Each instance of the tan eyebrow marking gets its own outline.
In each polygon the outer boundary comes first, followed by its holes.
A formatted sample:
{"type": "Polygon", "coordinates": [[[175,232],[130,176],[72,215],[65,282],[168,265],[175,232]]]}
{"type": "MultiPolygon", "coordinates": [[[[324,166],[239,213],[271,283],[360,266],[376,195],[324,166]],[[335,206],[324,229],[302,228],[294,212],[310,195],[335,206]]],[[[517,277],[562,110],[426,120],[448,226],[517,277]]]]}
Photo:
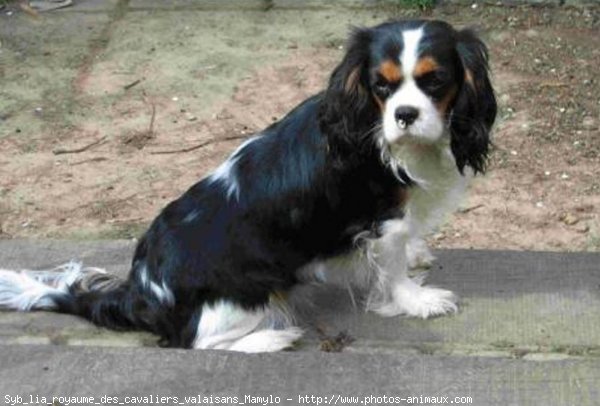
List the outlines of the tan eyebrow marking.
{"type": "Polygon", "coordinates": [[[439,66],[436,60],[430,56],[427,56],[422,58],[417,62],[413,71],[413,77],[419,77],[436,70],[439,66]]]}
{"type": "Polygon", "coordinates": [[[402,78],[402,74],[399,65],[390,60],[386,60],[381,64],[379,68],[379,72],[388,82],[393,83],[400,81],[402,78]]]}

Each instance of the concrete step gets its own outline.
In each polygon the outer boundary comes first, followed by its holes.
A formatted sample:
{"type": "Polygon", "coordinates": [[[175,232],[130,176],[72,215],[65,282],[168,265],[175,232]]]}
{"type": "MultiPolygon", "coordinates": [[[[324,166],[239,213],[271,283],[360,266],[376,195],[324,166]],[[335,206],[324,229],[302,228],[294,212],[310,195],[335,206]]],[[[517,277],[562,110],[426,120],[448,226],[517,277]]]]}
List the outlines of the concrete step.
{"type": "MultiPolygon", "coordinates": [[[[449,250],[437,252],[438,260],[428,276],[428,283],[453,290],[461,297],[461,311],[456,315],[426,320],[403,318],[385,319],[364,311],[360,301],[360,291],[350,295],[346,287],[335,283],[307,288],[317,311],[304,310],[301,322],[307,330],[306,344],[300,350],[317,350],[324,335],[333,338],[344,332],[355,339],[348,349],[361,352],[384,351],[401,351],[413,353],[456,355],[491,355],[532,358],[563,358],[573,356],[600,357],[600,283],[599,254],[581,254],[490,251],[449,250]]],[[[154,339],[147,334],[117,333],[94,327],[74,317],[40,312],[26,314],[3,312],[0,316],[0,342],[6,344],[23,343],[85,345],[140,346],[154,345],[154,339]]],[[[74,259],[92,266],[98,266],[126,277],[134,244],[124,241],[88,242],[84,243],[53,241],[34,242],[7,240],[0,243],[0,263],[4,268],[17,269],[23,268],[46,269],[74,259]]]]}
{"type": "MultiPolygon", "coordinates": [[[[460,397],[465,403],[484,406],[529,405],[559,406],[572,405],[596,405],[600,395],[597,383],[600,379],[600,363],[595,360],[567,360],[551,362],[529,362],[515,359],[453,356],[432,356],[397,354],[368,354],[305,352],[287,352],[272,354],[249,355],[214,351],[158,350],[135,348],[106,348],[51,346],[11,346],[0,347],[0,395],[15,398],[21,395],[21,404],[41,395],[47,398],[43,403],[52,404],[51,396],[94,397],[94,402],[81,402],[77,404],[110,404],[131,402],[131,397],[152,397],[150,404],[185,404],[185,396],[205,396],[220,397],[238,397],[239,403],[252,404],[246,396],[274,397],[272,404],[290,405],[311,404],[339,404],[416,404],[421,396],[437,397],[439,404],[442,397],[448,397],[448,403],[458,403],[460,397]],[[176,401],[160,402],[157,397],[177,397],[176,401]],[[358,401],[348,401],[350,396],[359,397],[358,401]],[[383,396],[395,398],[385,402],[383,396]]],[[[237,404],[232,399],[224,404],[237,404]]],[[[67,398],[58,402],[65,405],[67,398]]]]}
{"type": "MultiPolygon", "coordinates": [[[[0,393],[25,396],[30,394],[109,395],[120,397],[138,395],[184,396],[197,394],[238,396],[249,395],[276,395],[282,397],[282,404],[299,404],[299,395],[418,396],[471,396],[475,405],[591,405],[599,399],[600,358],[600,254],[456,250],[437,251],[438,260],[429,277],[430,283],[451,289],[461,296],[461,311],[454,316],[425,320],[402,318],[385,319],[364,312],[359,305],[354,306],[346,287],[334,284],[311,288],[316,311],[304,313],[301,323],[308,333],[296,350],[276,354],[250,355],[210,351],[169,350],[156,347],[154,337],[148,334],[110,332],[73,317],[48,313],[0,312],[0,393]],[[344,342],[335,337],[352,337],[352,342],[344,342]],[[334,354],[324,350],[340,350],[334,354]]],[[[79,242],[0,240],[0,266],[4,268],[49,268],[73,259],[126,276],[134,244],[126,241],[79,242]]]]}

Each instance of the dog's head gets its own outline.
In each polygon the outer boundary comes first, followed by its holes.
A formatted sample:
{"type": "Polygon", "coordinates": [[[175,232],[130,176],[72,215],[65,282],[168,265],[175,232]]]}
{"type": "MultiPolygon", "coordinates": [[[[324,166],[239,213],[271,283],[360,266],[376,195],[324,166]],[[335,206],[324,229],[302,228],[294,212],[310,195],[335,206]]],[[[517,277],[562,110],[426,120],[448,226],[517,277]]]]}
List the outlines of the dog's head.
{"type": "Polygon", "coordinates": [[[392,21],[369,29],[357,29],[352,33],[344,59],[331,76],[320,117],[322,129],[331,137],[338,137],[342,145],[359,144],[373,140],[388,146],[404,142],[421,143],[435,143],[448,135],[458,169],[462,172],[467,164],[476,172],[484,170],[490,142],[489,133],[496,114],[496,101],[488,75],[487,48],[471,30],[458,31],[442,21],[419,21],[392,21]]]}

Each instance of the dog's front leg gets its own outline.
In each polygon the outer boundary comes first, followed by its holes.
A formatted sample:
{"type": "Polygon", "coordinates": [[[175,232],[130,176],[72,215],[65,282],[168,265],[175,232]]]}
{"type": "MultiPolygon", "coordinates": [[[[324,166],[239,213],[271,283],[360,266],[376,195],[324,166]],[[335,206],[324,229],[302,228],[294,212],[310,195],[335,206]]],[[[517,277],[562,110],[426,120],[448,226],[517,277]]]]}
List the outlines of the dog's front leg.
{"type": "Polygon", "coordinates": [[[406,252],[409,269],[430,269],[436,258],[430,251],[424,238],[415,236],[408,239],[406,246],[406,252]]]}
{"type": "Polygon", "coordinates": [[[441,315],[457,311],[457,298],[451,291],[434,287],[422,286],[423,279],[411,279],[408,275],[408,262],[406,246],[411,234],[407,223],[403,220],[393,220],[385,223],[383,229],[383,235],[372,243],[370,250],[371,265],[374,269],[375,275],[374,282],[367,308],[383,316],[407,315],[414,317],[427,318],[433,316],[441,315]]]}

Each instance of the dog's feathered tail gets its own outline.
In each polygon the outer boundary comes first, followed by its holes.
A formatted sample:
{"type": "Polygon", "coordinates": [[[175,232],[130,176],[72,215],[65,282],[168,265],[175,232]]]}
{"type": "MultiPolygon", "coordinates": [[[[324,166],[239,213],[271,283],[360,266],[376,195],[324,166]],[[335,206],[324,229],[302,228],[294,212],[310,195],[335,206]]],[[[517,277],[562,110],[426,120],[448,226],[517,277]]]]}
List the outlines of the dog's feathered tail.
{"type": "Polygon", "coordinates": [[[21,311],[44,310],[76,315],[89,320],[95,324],[117,330],[141,329],[153,331],[161,323],[148,315],[155,313],[150,310],[153,305],[136,292],[128,281],[109,274],[99,268],[83,267],[81,263],[73,261],[50,270],[38,271],[16,271],[0,269],[0,309],[8,309],[21,311]]]}

